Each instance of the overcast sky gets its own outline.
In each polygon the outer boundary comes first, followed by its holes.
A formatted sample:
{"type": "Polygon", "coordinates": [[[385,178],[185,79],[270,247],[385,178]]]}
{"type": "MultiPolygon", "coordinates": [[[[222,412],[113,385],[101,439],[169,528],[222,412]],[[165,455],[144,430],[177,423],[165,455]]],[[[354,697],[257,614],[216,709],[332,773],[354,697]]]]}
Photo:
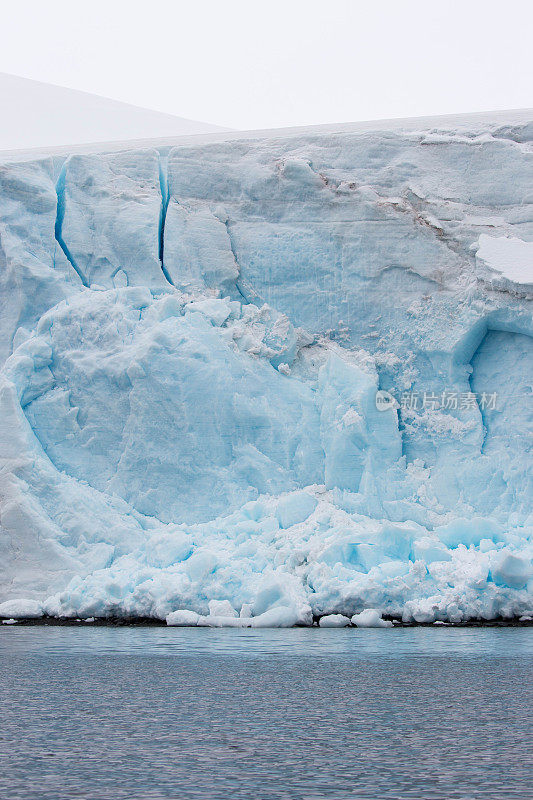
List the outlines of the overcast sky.
{"type": "Polygon", "coordinates": [[[193,0],[136,2],[132,0],[92,0],[86,4],[69,0],[1,0],[2,22],[1,71],[87,91],[153,109],[234,128],[249,129],[524,107],[532,105],[531,42],[533,3],[529,0],[364,0],[193,0]]]}

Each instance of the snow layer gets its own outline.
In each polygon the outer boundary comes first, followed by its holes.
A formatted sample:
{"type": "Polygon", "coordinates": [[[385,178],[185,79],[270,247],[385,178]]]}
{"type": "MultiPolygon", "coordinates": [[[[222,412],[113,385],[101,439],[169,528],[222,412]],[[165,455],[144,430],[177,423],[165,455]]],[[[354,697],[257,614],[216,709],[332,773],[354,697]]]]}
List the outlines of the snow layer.
{"type": "Polygon", "coordinates": [[[480,125],[468,128],[294,135],[284,139],[217,142],[193,147],[84,155],[0,164],[0,598],[0,616],[15,618],[43,613],[84,618],[111,615],[155,616],[173,624],[258,627],[300,624],[386,626],[383,615],[427,622],[528,615],[533,607],[531,451],[533,363],[531,297],[520,267],[533,235],[529,197],[530,125],[480,125]]]}
{"type": "Polygon", "coordinates": [[[529,285],[533,285],[533,242],[528,242],[512,237],[493,237],[482,234],[479,240],[479,247],[476,253],[477,259],[481,260],[491,269],[513,282],[529,285]]]}

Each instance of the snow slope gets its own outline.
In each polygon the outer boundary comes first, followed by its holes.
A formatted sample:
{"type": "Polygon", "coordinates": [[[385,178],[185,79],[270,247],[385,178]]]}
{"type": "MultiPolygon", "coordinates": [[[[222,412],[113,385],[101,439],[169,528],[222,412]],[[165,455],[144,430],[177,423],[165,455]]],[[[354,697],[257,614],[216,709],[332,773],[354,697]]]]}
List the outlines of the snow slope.
{"type": "Polygon", "coordinates": [[[225,130],[217,126],[173,116],[80,91],[28,79],[0,72],[0,107],[2,111],[2,123],[0,127],[0,151],[5,150],[115,140],[133,139],[158,136],[177,136],[189,134],[201,134],[225,130]]]}
{"type": "Polygon", "coordinates": [[[531,487],[532,384],[531,243],[531,122],[513,120],[440,120],[386,130],[293,132],[285,137],[239,138],[116,152],[61,154],[0,164],[0,549],[0,615],[153,615],[174,624],[253,625],[309,624],[314,617],[337,615],[330,624],[383,625],[382,614],[423,621],[520,616],[531,611],[533,597],[531,487]]]}

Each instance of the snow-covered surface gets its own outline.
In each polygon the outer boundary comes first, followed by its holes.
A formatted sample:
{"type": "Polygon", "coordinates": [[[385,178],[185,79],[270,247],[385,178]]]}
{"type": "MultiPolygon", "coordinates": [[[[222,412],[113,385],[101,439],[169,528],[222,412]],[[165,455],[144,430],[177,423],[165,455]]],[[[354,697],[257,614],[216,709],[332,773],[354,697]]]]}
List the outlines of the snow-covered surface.
{"type": "Polygon", "coordinates": [[[356,132],[341,130],[292,132],[285,136],[234,138],[104,153],[80,152],[0,162],[0,601],[0,616],[15,618],[42,613],[70,616],[153,615],[174,625],[279,626],[310,623],[318,616],[327,624],[381,625],[383,614],[422,621],[530,615],[533,596],[531,490],[532,314],[529,286],[510,278],[512,259],[496,261],[485,239],[532,242],[530,122],[511,114],[508,119],[444,120],[356,132]]]}
{"type": "Polygon", "coordinates": [[[89,131],[79,144],[60,144],[53,146],[43,146],[42,136],[34,146],[25,145],[0,150],[0,160],[19,161],[51,156],[64,157],[74,154],[108,153],[132,149],[138,150],[155,149],[165,156],[175,147],[226,142],[240,140],[278,139],[329,134],[353,134],[393,132],[452,131],[457,135],[483,131],[498,130],[500,135],[509,135],[523,141],[530,141],[533,115],[533,109],[516,109],[512,110],[424,117],[400,118],[272,129],[242,130],[227,129],[203,123],[192,123],[204,127],[199,131],[181,132],[171,135],[155,137],[152,130],[151,136],[136,138],[129,128],[127,135],[111,137],[106,141],[90,138],[89,131]]]}
{"type": "Polygon", "coordinates": [[[2,123],[0,127],[0,151],[35,147],[69,145],[116,140],[203,134],[224,129],[215,125],[178,117],[139,107],[96,95],[0,72],[0,103],[2,123]]]}
{"type": "Polygon", "coordinates": [[[479,246],[475,256],[488,267],[514,283],[533,285],[533,242],[526,241],[513,237],[495,237],[482,234],[479,240],[479,246]]]}

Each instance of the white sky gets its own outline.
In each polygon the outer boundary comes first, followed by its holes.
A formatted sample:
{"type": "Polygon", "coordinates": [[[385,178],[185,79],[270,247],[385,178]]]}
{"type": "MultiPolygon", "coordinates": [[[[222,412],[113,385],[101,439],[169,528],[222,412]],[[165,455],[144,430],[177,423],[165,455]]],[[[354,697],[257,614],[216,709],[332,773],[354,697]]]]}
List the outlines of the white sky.
{"type": "Polygon", "coordinates": [[[160,111],[240,129],[262,128],[513,108],[532,106],[531,34],[533,22],[533,2],[527,0],[303,0],[95,0],[81,3],[75,0],[0,0],[1,26],[0,71],[87,91],[160,111]]]}

